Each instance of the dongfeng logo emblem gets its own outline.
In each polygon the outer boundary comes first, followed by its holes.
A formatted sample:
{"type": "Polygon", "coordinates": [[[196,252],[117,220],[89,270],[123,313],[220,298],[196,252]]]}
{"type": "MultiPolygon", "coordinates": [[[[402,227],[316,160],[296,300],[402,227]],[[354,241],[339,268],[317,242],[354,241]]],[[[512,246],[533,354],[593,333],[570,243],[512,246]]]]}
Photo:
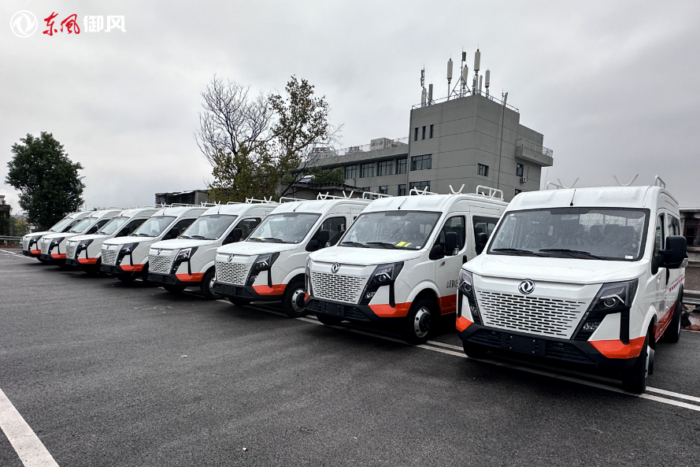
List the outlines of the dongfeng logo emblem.
{"type": "Polygon", "coordinates": [[[230,254],[227,259],[228,262],[231,262],[234,256],[233,254],[230,254]]]}
{"type": "Polygon", "coordinates": [[[340,264],[338,263],[334,263],[331,268],[331,272],[334,274],[337,273],[340,267],[340,264]]]}
{"type": "Polygon", "coordinates": [[[34,34],[38,27],[38,21],[34,14],[28,11],[24,10],[23,11],[19,11],[14,14],[11,19],[10,26],[13,33],[20,38],[25,38],[34,34]]]}
{"type": "Polygon", "coordinates": [[[526,295],[530,294],[534,291],[535,287],[534,281],[530,280],[524,280],[524,281],[520,283],[518,289],[521,294],[526,295]]]}

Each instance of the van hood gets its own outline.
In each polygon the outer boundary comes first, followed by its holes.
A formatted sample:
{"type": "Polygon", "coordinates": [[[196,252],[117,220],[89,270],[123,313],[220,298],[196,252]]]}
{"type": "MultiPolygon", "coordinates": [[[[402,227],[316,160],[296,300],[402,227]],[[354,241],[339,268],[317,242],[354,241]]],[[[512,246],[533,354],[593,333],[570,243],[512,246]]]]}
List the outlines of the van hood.
{"type": "Polygon", "coordinates": [[[72,241],[93,240],[103,238],[107,238],[108,236],[109,235],[99,234],[91,234],[89,235],[78,235],[74,237],[70,237],[72,241]]]}
{"type": "Polygon", "coordinates": [[[244,256],[249,256],[269,253],[273,253],[294,250],[302,246],[299,244],[288,244],[274,243],[252,242],[244,241],[223,246],[217,249],[217,254],[232,254],[244,256]]]}
{"type": "Polygon", "coordinates": [[[67,232],[59,233],[53,233],[53,232],[46,235],[42,236],[42,239],[49,239],[62,238],[66,239],[75,237],[81,234],[77,233],[71,233],[67,232]]]}
{"type": "Polygon", "coordinates": [[[547,258],[482,254],[465,264],[464,268],[482,277],[492,277],[522,280],[527,279],[551,282],[579,284],[594,284],[630,280],[641,276],[649,266],[648,261],[643,260],[634,262],[545,257],[547,258]]]}
{"type": "Polygon", "coordinates": [[[155,243],[151,245],[151,248],[158,249],[162,249],[171,250],[204,246],[208,246],[214,244],[215,240],[187,239],[172,239],[170,240],[160,241],[155,243]]]}
{"type": "Polygon", "coordinates": [[[136,243],[153,242],[157,237],[149,237],[127,236],[125,237],[112,238],[104,242],[105,245],[121,245],[125,244],[136,243]]]}
{"type": "Polygon", "coordinates": [[[335,246],[315,252],[310,255],[311,259],[316,262],[339,263],[353,265],[374,265],[412,260],[420,257],[420,251],[388,249],[361,248],[341,247],[335,246]]]}

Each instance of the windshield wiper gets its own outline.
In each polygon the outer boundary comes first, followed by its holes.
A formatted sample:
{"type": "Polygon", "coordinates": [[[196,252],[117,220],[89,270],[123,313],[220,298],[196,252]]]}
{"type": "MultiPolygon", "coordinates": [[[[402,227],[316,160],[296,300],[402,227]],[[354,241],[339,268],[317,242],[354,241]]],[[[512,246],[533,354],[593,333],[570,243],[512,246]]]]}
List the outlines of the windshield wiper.
{"type": "Polygon", "coordinates": [[[136,236],[140,236],[151,237],[151,235],[143,233],[138,233],[140,234],[136,234],[136,236]]]}
{"type": "Polygon", "coordinates": [[[341,245],[351,245],[357,247],[366,248],[368,247],[364,244],[360,242],[346,241],[342,242],[341,241],[341,245]]]}
{"type": "Polygon", "coordinates": [[[199,235],[192,235],[194,236],[190,236],[184,237],[183,235],[183,238],[201,239],[206,239],[206,237],[199,235]]]}
{"type": "Polygon", "coordinates": [[[384,247],[385,248],[396,249],[397,247],[393,243],[387,242],[366,242],[367,245],[379,245],[384,247]]]}
{"type": "Polygon", "coordinates": [[[492,250],[490,250],[496,252],[513,253],[517,255],[526,255],[539,256],[543,256],[545,255],[541,255],[536,252],[530,250],[513,248],[497,248],[492,250]]]}
{"type": "Polygon", "coordinates": [[[260,240],[265,241],[269,240],[277,243],[285,243],[283,239],[272,237],[264,237],[260,240]]]}
{"type": "Polygon", "coordinates": [[[588,258],[597,259],[607,259],[585,251],[568,249],[541,249],[538,251],[542,252],[565,253],[569,254],[573,256],[583,256],[588,258]]]}

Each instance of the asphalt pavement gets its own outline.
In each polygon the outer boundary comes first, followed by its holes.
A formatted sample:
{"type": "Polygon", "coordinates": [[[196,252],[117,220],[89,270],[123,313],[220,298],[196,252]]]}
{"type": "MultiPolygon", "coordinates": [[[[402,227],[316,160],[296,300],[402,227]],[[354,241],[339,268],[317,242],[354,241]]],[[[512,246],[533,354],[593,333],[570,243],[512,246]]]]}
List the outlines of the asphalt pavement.
{"type": "MultiPolygon", "coordinates": [[[[698,466],[700,439],[700,333],[683,332],[679,344],[658,344],[655,374],[649,378],[648,399],[624,394],[615,383],[492,357],[484,362],[467,359],[459,349],[460,342],[448,325],[428,346],[409,346],[390,333],[346,326],[325,327],[312,318],[288,319],[269,305],[238,308],[223,301],[206,301],[194,293],[173,294],[141,283],[126,285],[112,278],[96,278],[0,251],[0,388],[59,466],[348,466],[631,465],[698,466]]],[[[8,436],[0,430],[0,467],[24,465],[8,436]]]]}

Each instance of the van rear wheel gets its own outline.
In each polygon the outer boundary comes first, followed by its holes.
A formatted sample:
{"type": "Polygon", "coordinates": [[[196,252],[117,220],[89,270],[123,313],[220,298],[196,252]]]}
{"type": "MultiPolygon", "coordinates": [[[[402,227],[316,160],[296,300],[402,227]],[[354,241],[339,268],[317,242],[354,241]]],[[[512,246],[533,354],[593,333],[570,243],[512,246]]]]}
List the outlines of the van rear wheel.
{"type": "Polygon", "coordinates": [[[429,298],[425,297],[413,302],[405,321],[402,332],[404,339],[408,342],[414,344],[424,344],[428,339],[431,332],[434,327],[434,322],[433,318],[434,314],[433,310],[434,306],[433,302],[429,298]]]}
{"type": "Polygon", "coordinates": [[[653,368],[655,352],[651,345],[651,330],[647,335],[644,342],[642,350],[632,366],[628,369],[624,370],[622,376],[622,386],[625,391],[640,394],[646,390],[646,384],[647,376],[653,372],[653,368]]]}

